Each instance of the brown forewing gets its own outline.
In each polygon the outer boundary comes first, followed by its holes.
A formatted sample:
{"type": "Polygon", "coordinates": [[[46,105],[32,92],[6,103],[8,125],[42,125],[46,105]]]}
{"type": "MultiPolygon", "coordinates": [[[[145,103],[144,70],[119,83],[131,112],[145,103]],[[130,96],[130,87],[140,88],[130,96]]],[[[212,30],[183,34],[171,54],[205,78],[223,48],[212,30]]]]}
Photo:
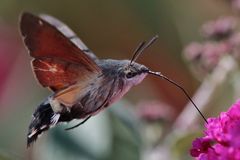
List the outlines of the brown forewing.
{"type": "Polygon", "coordinates": [[[96,60],[98,59],[96,55],[90,50],[76,34],[65,24],[59,20],[49,15],[45,14],[41,14],[40,17],[41,18],[53,26],[57,29],[66,37],[71,41],[87,55],[91,58],[91,59],[96,60]]]}
{"type": "Polygon", "coordinates": [[[36,59],[32,60],[33,70],[38,80],[44,87],[48,87],[55,91],[56,90],[65,88],[78,82],[79,81],[87,81],[94,77],[89,76],[91,75],[95,75],[88,72],[90,71],[83,69],[84,68],[80,65],[79,65],[59,60],[55,59],[48,58],[44,58],[42,59],[36,59]]]}
{"type": "Polygon", "coordinates": [[[90,58],[79,48],[53,26],[47,22],[40,18],[29,13],[23,13],[21,19],[20,26],[21,32],[24,38],[24,42],[29,50],[31,56],[35,58],[32,63],[35,74],[40,83],[45,87],[49,87],[54,90],[59,90],[78,81],[88,81],[91,76],[101,74],[101,70],[94,61],[90,58]]]}

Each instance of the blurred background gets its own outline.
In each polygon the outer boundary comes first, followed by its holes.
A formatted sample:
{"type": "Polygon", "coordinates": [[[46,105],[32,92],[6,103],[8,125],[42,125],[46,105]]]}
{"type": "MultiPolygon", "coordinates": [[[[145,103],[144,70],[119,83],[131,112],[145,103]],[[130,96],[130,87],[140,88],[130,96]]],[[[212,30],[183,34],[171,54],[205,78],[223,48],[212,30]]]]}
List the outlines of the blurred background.
{"type": "MultiPolygon", "coordinates": [[[[113,1],[107,0],[59,1],[1,0],[0,5],[0,143],[0,160],[51,160],[56,159],[63,160],[67,159],[72,160],[78,159],[85,160],[118,160],[125,159],[132,160],[191,159],[189,152],[192,140],[201,133],[204,122],[182,92],[175,86],[161,79],[149,76],[139,85],[135,87],[120,101],[97,115],[81,126],[73,130],[65,131],[64,129],[80,121],[63,124],[43,134],[33,146],[28,149],[26,147],[26,136],[32,113],[38,104],[50,94],[49,90],[40,86],[35,79],[30,66],[31,58],[24,47],[19,31],[19,17],[22,11],[27,11],[36,14],[44,13],[54,16],[68,25],[99,58],[130,59],[135,49],[140,42],[149,39],[155,35],[159,35],[159,39],[154,45],[147,49],[137,62],[142,63],[154,71],[159,71],[183,86],[194,99],[207,117],[216,115],[229,106],[239,95],[236,89],[240,85],[237,85],[238,76],[234,77],[228,76],[231,71],[238,72],[236,60],[232,55],[222,62],[229,70],[220,67],[216,68],[220,62],[221,57],[206,66],[194,64],[203,62],[199,61],[199,55],[193,58],[188,55],[196,54],[196,49],[200,43],[222,43],[227,39],[215,40],[203,35],[205,30],[210,35],[211,27],[201,31],[201,26],[208,21],[224,16],[232,16],[238,19],[237,12],[232,7],[232,0],[183,0],[179,1],[171,0],[131,0],[113,1]],[[185,49],[192,41],[197,41],[192,48],[185,49]]],[[[237,30],[237,21],[234,20],[234,27],[231,21],[219,25],[224,27],[222,32],[230,30],[231,34],[237,30]]],[[[213,53],[219,54],[214,50],[220,46],[215,46],[213,53]]],[[[240,42],[236,37],[235,43],[240,42]]]]}

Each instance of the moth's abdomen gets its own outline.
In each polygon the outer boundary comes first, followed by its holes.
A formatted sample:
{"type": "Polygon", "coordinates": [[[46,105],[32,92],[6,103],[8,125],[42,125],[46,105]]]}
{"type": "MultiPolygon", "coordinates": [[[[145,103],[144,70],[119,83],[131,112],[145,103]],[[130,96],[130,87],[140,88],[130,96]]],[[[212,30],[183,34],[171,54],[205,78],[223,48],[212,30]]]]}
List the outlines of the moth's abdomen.
{"type": "Polygon", "coordinates": [[[52,126],[54,126],[58,122],[60,115],[53,112],[52,108],[48,101],[48,100],[39,105],[33,114],[31,122],[29,126],[29,129],[27,137],[27,146],[29,147],[31,143],[32,143],[37,140],[38,136],[42,134],[43,132],[47,130],[52,126]]]}

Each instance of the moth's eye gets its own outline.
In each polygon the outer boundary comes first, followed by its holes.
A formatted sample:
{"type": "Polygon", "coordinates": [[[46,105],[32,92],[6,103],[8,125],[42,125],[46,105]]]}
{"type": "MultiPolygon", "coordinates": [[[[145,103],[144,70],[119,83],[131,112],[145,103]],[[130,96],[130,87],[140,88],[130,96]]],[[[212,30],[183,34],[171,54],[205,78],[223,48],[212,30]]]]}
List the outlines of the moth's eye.
{"type": "Polygon", "coordinates": [[[130,79],[131,78],[135,76],[137,74],[133,72],[129,72],[126,74],[126,78],[130,79]]]}

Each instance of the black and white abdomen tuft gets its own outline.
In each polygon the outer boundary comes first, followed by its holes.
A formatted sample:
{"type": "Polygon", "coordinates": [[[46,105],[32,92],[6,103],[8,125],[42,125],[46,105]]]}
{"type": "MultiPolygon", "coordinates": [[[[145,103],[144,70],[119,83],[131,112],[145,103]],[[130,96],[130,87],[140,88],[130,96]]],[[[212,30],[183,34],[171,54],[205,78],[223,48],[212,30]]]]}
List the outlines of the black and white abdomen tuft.
{"type": "Polygon", "coordinates": [[[37,139],[43,132],[47,130],[51,127],[56,125],[58,123],[60,116],[60,114],[54,112],[48,100],[45,101],[39,105],[32,116],[32,119],[30,124],[29,127],[27,138],[27,146],[29,147],[31,143],[32,143],[37,140],[37,139]]]}

